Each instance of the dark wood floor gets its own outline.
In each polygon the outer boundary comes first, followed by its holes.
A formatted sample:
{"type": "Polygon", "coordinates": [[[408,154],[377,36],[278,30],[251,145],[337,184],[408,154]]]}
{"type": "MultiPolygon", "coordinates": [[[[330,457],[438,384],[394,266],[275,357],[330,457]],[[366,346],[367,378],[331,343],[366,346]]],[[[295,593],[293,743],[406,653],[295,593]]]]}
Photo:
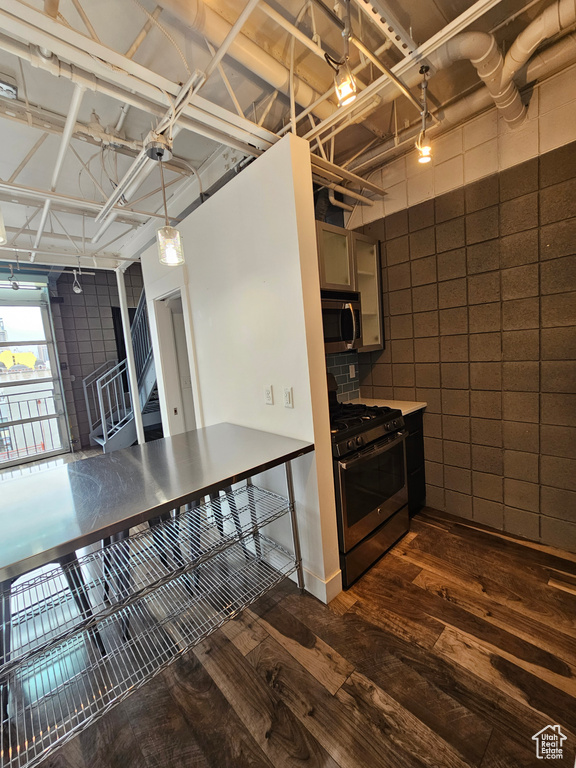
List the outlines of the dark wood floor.
{"type": "Polygon", "coordinates": [[[564,758],[555,764],[574,767],[576,746],[576,556],[520,541],[426,509],[413,520],[412,531],[353,588],[326,606],[309,596],[301,596],[289,582],[264,598],[76,738],[43,765],[52,768],[223,768],[306,766],[318,768],[464,768],[522,768],[538,765],[532,736],[547,724],[559,724],[567,738],[564,758]]]}

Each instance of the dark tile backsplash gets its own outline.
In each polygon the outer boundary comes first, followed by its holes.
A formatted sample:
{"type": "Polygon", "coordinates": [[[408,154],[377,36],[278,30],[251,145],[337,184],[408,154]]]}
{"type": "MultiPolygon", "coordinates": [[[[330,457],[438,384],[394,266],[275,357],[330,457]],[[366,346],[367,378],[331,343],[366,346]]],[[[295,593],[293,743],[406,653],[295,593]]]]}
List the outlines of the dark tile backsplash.
{"type": "Polygon", "coordinates": [[[538,541],[576,552],[576,142],[364,227],[366,234],[380,235],[383,268],[384,318],[388,346],[384,351],[359,355],[361,396],[368,397],[425,400],[428,404],[424,424],[428,505],[538,541]]]}
{"type": "Polygon", "coordinates": [[[345,353],[331,354],[326,355],[326,360],[327,372],[331,373],[335,376],[338,386],[338,398],[342,403],[360,397],[359,366],[359,358],[357,352],[343,352],[345,353]],[[354,376],[350,376],[350,366],[354,365],[354,376]]]}

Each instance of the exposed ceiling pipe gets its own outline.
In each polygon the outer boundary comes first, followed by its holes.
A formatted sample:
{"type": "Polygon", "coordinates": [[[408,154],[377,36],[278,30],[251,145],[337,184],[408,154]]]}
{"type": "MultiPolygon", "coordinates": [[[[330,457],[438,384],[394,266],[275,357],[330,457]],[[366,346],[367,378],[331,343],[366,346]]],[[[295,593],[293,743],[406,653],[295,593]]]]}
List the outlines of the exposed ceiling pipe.
{"type": "MultiPolygon", "coordinates": [[[[234,59],[274,88],[287,95],[289,94],[290,76],[288,69],[241,32],[230,46],[228,53],[234,59]]],[[[232,26],[224,19],[200,0],[161,0],[159,4],[192,30],[204,35],[217,49],[226,38],[232,26]]],[[[300,78],[294,77],[295,99],[301,107],[307,107],[318,99],[320,94],[300,78]]],[[[334,104],[327,101],[319,103],[314,111],[322,120],[332,114],[336,108],[334,104]]]]}
{"type": "MultiPolygon", "coordinates": [[[[54,193],[62,168],[64,158],[69,146],[76,124],[82,100],[85,90],[84,86],[76,84],[74,90],[58,151],[51,180],[50,191],[54,193]]],[[[46,223],[51,204],[51,198],[47,198],[42,212],[34,244],[34,250],[39,245],[46,223]]],[[[33,252],[30,259],[33,260],[33,252]]]]}
{"type": "MultiPolygon", "coordinates": [[[[566,36],[561,40],[532,59],[528,65],[521,79],[525,83],[542,80],[576,61],[576,34],[572,33],[566,36]]],[[[426,130],[432,136],[444,133],[459,124],[493,105],[491,96],[487,88],[481,88],[436,113],[440,121],[426,130]]],[[[390,139],[384,144],[360,156],[357,162],[350,164],[357,173],[366,173],[405,152],[408,146],[412,149],[414,139],[420,129],[420,124],[400,132],[397,138],[390,139]]]]}
{"type": "Polygon", "coordinates": [[[558,0],[540,14],[524,31],[519,34],[510,48],[506,58],[503,73],[503,80],[511,80],[526,63],[541,43],[573,25],[576,21],[576,0],[558,0]]]}
{"type": "Polygon", "coordinates": [[[463,32],[447,42],[444,47],[438,50],[430,57],[429,62],[434,69],[445,69],[458,60],[465,59],[471,61],[488,90],[494,102],[506,121],[513,127],[517,127],[524,121],[526,114],[526,108],[522,103],[518,89],[512,79],[505,80],[503,76],[504,64],[504,58],[493,35],[481,32],[463,32]]]}
{"type": "Polygon", "coordinates": [[[350,212],[354,210],[353,206],[351,206],[335,198],[334,190],[330,188],[328,190],[328,197],[330,202],[333,206],[338,207],[350,212]]]}

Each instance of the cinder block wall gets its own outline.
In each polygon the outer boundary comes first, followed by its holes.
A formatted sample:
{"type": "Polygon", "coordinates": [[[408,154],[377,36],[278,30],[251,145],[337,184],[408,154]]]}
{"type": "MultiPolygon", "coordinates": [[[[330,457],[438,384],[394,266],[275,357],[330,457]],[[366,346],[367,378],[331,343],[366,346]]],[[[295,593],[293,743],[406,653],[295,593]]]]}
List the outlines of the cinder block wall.
{"type": "MultiPolygon", "coordinates": [[[[90,447],[88,417],[82,385],[83,379],[103,363],[116,357],[116,344],[112,318],[112,306],[119,307],[116,272],[97,271],[94,275],[83,275],[80,279],[83,290],[81,294],[72,292],[73,274],[64,271],[56,283],[58,295],[64,299],[59,306],[60,319],[55,322],[56,341],[61,363],[67,363],[67,370],[63,376],[70,426],[74,450],[90,447]]],[[[136,262],[125,273],[128,306],[136,307],[143,287],[142,275],[140,265],[136,262]]]]}
{"type": "Polygon", "coordinates": [[[387,349],[359,357],[362,396],[425,400],[429,404],[424,418],[428,506],[576,552],[576,142],[509,169],[364,226],[362,231],[381,240],[387,349]]]}

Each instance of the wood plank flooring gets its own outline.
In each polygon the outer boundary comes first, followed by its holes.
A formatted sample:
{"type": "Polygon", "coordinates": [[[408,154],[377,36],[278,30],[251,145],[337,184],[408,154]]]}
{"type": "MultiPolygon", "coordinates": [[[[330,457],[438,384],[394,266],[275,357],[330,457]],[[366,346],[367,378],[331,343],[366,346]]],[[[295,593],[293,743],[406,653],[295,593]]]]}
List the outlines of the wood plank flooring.
{"type": "Polygon", "coordinates": [[[411,532],[348,592],[343,593],[328,607],[286,582],[161,674],[44,763],[47,768],[235,768],[308,766],[312,768],[525,768],[538,765],[532,736],[548,724],[559,724],[566,737],[564,757],[555,764],[574,768],[576,753],[576,557],[426,509],[413,519],[411,532]]]}

